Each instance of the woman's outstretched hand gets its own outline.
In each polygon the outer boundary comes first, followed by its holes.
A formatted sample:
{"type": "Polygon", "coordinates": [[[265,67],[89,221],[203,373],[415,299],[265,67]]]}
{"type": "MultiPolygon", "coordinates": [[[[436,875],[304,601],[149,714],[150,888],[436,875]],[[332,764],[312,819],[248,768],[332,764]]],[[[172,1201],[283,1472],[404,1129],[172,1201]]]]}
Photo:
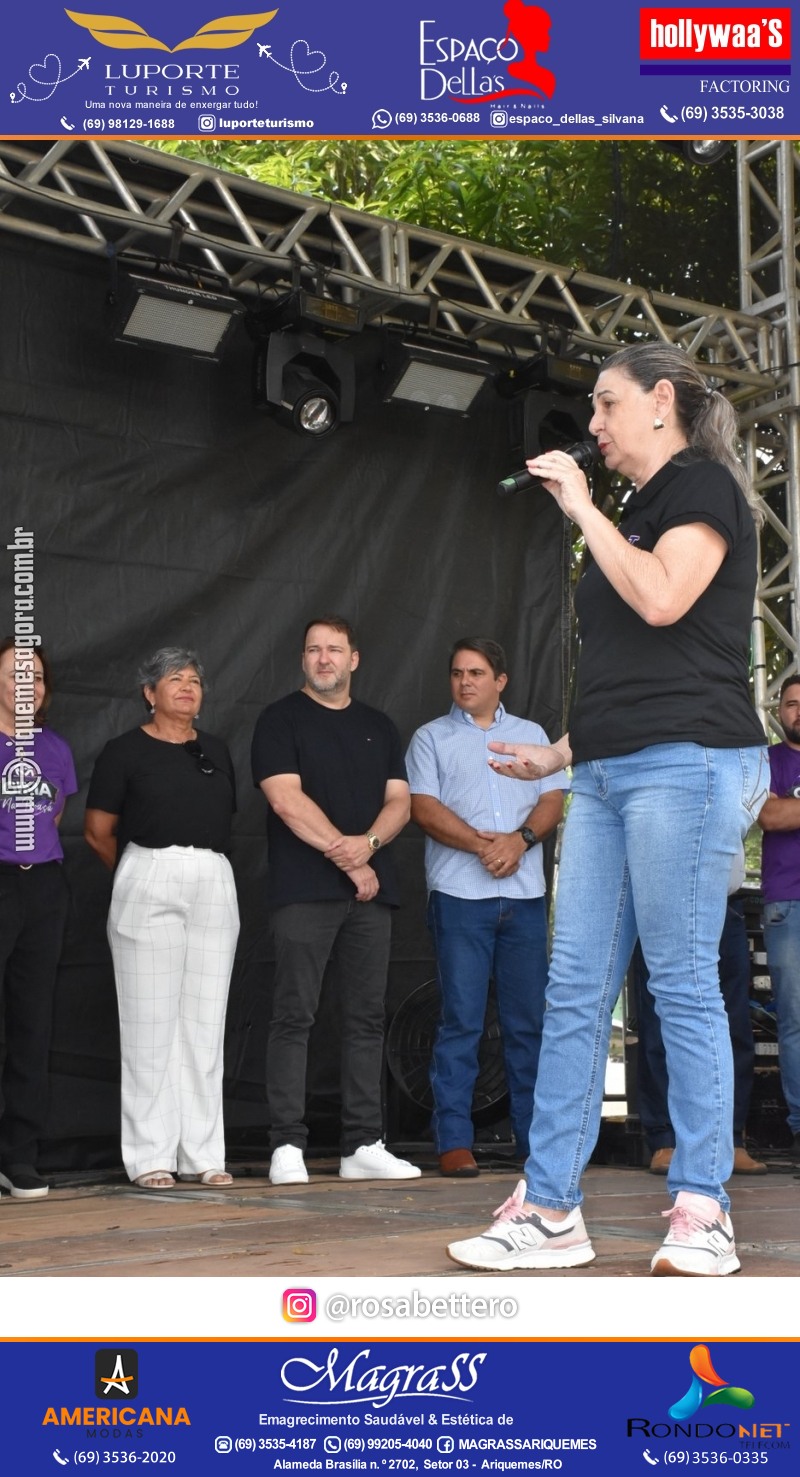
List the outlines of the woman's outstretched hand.
{"type": "Polygon", "coordinates": [[[487,747],[498,755],[508,756],[504,759],[489,758],[489,764],[496,773],[509,777],[527,780],[535,780],[561,771],[569,761],[560,747],[556,745],[542,746],[522,743],[512,744],[490,741],[487,747]]]}

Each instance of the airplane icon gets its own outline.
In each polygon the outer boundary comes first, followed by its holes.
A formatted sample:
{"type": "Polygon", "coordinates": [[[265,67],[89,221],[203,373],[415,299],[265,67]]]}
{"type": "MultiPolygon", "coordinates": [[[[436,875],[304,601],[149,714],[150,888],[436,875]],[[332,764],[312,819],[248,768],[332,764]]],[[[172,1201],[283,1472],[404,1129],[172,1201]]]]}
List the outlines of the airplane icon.
{"type": "Polygon", "coordinates": [[[79,65],[78,69],[88,69],[91,60],[90,56],[85,58],[79,58],[79,65]]]}
{"type": "Polygon", "coordinates": [[[258,48],[259,56],[270,58],[271,52],[271,45],[258,43],[258,48]]]}

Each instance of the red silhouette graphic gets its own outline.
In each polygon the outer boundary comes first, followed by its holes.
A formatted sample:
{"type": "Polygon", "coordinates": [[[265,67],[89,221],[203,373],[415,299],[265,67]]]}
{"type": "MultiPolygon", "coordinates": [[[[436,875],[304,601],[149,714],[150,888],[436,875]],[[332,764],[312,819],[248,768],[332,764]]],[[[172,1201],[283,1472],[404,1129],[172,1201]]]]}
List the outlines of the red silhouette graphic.
{"type": "Polygon", "coordinates": [[[504,13],[508,18],[508,26],[503,45],[513,36],[522,51],[521,58],[508,64],[507,70],[511,76],[529,84],[548,98],[552,97],[556,84],[555,75],[537,62],[535,54],[549,50],[551,21],[550,15],[538,5],[527,5],[521,0],[508,0],[504,7],[504,13]]]}

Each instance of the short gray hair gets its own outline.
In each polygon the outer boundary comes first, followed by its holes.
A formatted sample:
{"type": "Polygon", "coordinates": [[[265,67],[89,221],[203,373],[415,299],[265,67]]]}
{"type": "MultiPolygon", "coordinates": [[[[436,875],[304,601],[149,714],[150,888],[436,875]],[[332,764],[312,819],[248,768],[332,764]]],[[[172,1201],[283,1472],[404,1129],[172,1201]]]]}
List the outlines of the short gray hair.
{"type": "Polygon", "coordinates": [[[163,677],[191,666],[196,670],[204,693],[206,689],[204,669],[195,651],[176,647],[166,647],[159,649],[140,666],[137,676],[137,680],[142,689],[146,687],[154,688],[163,677]]]}

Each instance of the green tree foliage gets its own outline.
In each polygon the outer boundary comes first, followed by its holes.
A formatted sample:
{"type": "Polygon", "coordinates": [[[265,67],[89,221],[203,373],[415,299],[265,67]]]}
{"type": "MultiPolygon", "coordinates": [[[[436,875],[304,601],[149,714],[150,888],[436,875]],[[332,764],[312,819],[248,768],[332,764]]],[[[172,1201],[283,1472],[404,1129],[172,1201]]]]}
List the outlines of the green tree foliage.
{"type": "Polygon", "coordinates": [[[358,141],[336,140],[160,141],[152,146],[280,187],[586,271],[725,306],[738,305],[735,168],[732,152],[715,167],[690,166],[680,155],[654,142],[589,140],[402,140],[379,138],[358,141]]]}

